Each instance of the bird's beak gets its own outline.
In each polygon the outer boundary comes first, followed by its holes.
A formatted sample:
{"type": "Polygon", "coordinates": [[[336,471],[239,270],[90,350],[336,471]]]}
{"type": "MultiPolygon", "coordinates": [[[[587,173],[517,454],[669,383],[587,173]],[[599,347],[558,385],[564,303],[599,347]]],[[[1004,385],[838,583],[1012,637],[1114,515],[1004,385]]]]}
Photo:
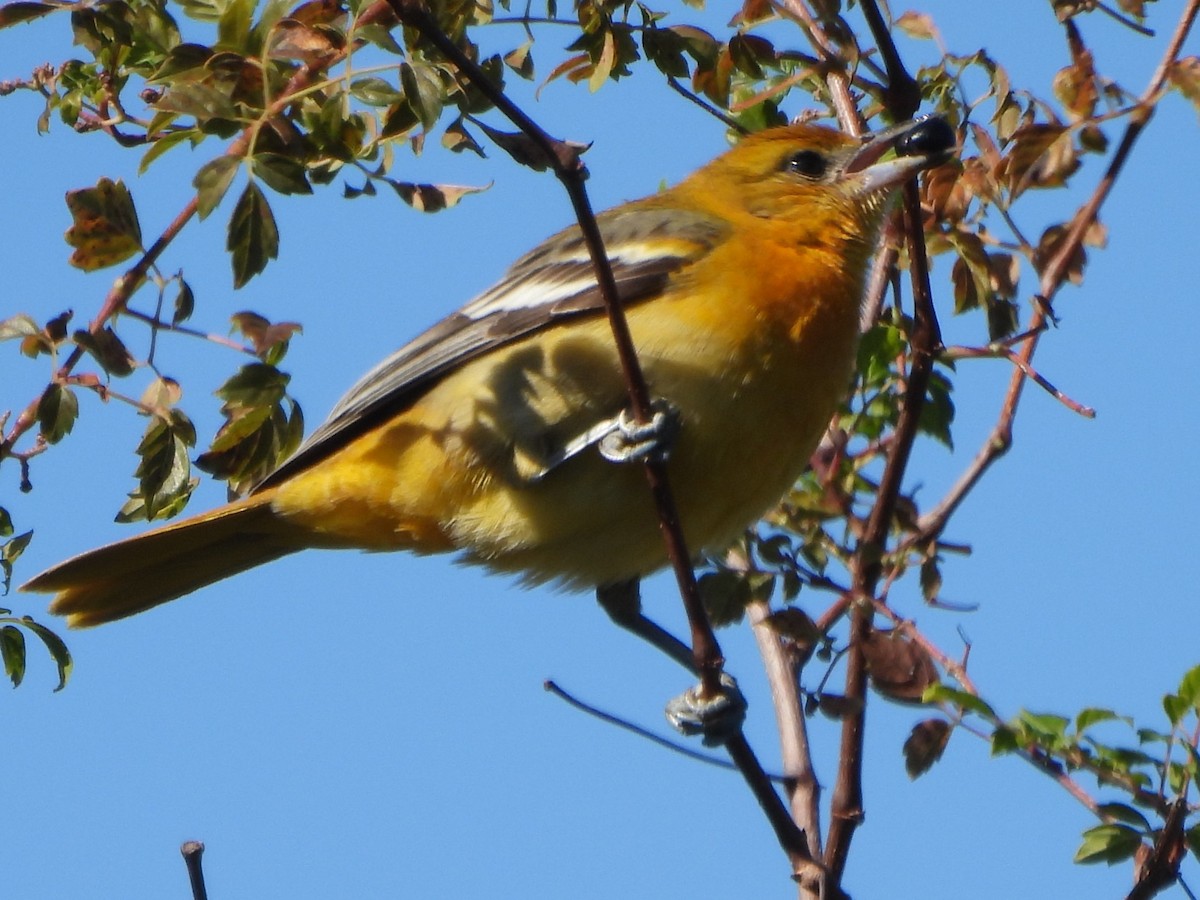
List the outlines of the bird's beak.
{"type": "Polygon", "coordinates": [[[895,186],[922,171],[939,165],[951,158],[956,146],[956,135],[946,120],[938,116],[928,116],[894,126],[882,132],[866,136],[863,144],[852,156],[844,171],[856,193],[873,193],[895,186]]]}

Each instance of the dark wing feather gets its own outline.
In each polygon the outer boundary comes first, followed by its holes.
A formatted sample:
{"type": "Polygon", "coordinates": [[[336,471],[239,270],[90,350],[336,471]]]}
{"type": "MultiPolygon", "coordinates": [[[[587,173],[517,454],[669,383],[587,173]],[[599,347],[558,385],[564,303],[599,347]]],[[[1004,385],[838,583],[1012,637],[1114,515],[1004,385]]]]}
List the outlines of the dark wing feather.
{"type": "MultiPolygon", "coordinates": [[[[297,451],[255,487],[256,491],[275,485],[330,455],[360,435],[406,409],[450,371],[483,354],[572,317],[598,314],[604,309],[584,240],[576,227],[557,234],[518,260],[502,281],[383,360],[354,385],[297,451]]],[[[672,275],[722,241],[727,230],[720,221],[701,214],[643,206],[597,217],[623,306],[660,293],[672,275]]]]}

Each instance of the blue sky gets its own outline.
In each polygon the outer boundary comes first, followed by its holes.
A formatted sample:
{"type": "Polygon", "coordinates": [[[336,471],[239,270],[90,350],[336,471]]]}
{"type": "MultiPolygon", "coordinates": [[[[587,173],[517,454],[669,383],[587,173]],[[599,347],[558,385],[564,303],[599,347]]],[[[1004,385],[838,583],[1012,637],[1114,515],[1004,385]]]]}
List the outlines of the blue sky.
{"type": "MultiPolygon", "coordinates": [[[[23,898],[188,896],[179,842],[205,840],[210,897],[736,897],[788,895],[785,866],[766,824],[736,775],[697,765],[578,714],[541,690],[546,677],[597,704],[658,730],[663,702],[687,684],[676,667],[612,628],[588,597],[526,590],[436,558],[313,552],[279,562],[130,621],[68,636],[78,666],[68,690],[52,695],[53,669],[32,645],[27,684],[5,697],[7,814],[0,835],[4,895],[23,898]]],[[[1199,491],[1190,456],[1200,434],[1189,406],[1195,387],[1196,112],[1178,97],[1166,98],[1105,210],[1110,247],[1092,255],[1085,287],[1064,289],[1055,306],[1063,322],[1045,338],[1036,365],[1062,389],[1099,412],[1088,422],[1032,388],[1017,420],[1016,445],[964,507],[947,534],[975,551],[946,565],[946,598],[980,607],[959,615],[922,607],[911,583],[893,595],[945,648],[957,648],[959,627],[972,638],[971,675],[998,709],[1073,712],[1086,705],[1107,705],[1163,728],[1159,700],[1198,659],[1190,572],[1199,491]]],[[[311,427],[368,366],[499,277],[508,261],[569,221],[569,205],[552,177],[433,148],[404,171],[414,179],[493,186],[450,212],[424,217],[389,197],[344,202],[336,189],[274,202],[282,236],[281,260],[235,294],[223,248],[226,208],[188,229],[162,262],[166,271],[183,268],[198,297],[195,324],[220,333],[239,309],[305,324],[287,360],[311,427]]],[[[1088,813],[1047,779],[1015,759],[990,760],[986,744],[959,733],[934,771],[914,783],[904,776],[900,745],[921,712],[875,701],[869,710],[865,824],[856,837],[846,886],[859,897],[1120,896],[1129,870],[1071,865],[1088,813]]],[[[69,307],[89,319],[118,270],[84,276],[66,266],[64,193],[107,175],[131,184],[145,233],[154,235],[189,198],[190,174],[218,150],[176,151],[139,178],[136,154],[118,151],[98,135],[35,134],[36,102],[21,94],[1,99],[7,180],[0,230],[5,287],[0,318],[23,310],[42,320],[69,307]]],[[[553,133],[593,143],[589,188],[597,209],[651,192],[723,150],[723,129],[660,87],[650,73],[584,98],[585,88],[555,83],[529,109],[553,133]]],[[[132,532],[111,520],[130,486],[143,420],[122,406],[85,398],[73,437],[34,461],[32,494],[18,494],[16,467],[0,468],[0,503],[37,536],[17,569],[18,582],[67,555],[132,532]]],[[[967,53],[984,44],[1023,83],[1043,94],[1065,55],[1048,3],[932,5],[950,47],[967,53]]],[[[923,448],[911,472],[928,504],[952,482],[992,426],[1008,366],[987,360],[959,366],[957,452],[923,448]]],[[[235,363],[223,349],[171,339],[159,357],[186,387],[185,403],[203,435],[219,424],[213,390],[235,363]]],[[[1103,71],[1140,93],[1167,37],[1133,38],[1108,19],[1091,15],[1080,23],[1103,71]]],[[[778,757],[772,719],[750,633],[734,628],[720,638],[752,706],[746,732],[769,768],[778,757]]],[[[65,18],[0,32],[4,78],[71,54],[65,18]]],[[[0,346],[0,408],[24,406],[44,385],[47,368],[0,346]]],[[[671,582],[658,578],[646,588],[648,611],[675,629],[681,622],[671,582]]],[[[1031,203],[1029,230],[1067,217],[1080,199],[1052,194],[1031,203]]],[[[837,724],[813,721],[820,776],[832,785],[837,724]]],[[[948,288],[938,296],[949,341],[979,342],[979,320],[950,321],[948,288]]],[[[534,48],[544,72],[557,56],[557,37],[547,33],[534,48]]],[[[204,484],[191,509],[219,504],[223,487],[204,484]]],[[[16,612],[42,615],[41,599],[9,595],[16,612]]],[[[1181,4],[1162,2],[1151,24],[1166,30],[1181,4]]],[[[1079,185],[1090,189],[1100,172],[1091,159],[1079,185]]],[[[914,66],[928,46],[904,44],[914,66]]]]}

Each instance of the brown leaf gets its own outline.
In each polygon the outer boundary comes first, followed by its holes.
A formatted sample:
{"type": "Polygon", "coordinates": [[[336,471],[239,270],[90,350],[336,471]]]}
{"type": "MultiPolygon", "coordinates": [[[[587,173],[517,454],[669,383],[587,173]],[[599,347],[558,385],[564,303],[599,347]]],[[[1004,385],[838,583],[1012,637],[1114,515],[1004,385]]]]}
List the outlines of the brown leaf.
{"type": "Polygon", "coordinates": [[[75,250],[70,259],[71,264],[87,272],[113,265],[131,257],[141,249],[141,231],[131,195],[123,182],[101,178],[94,187],[67,192],[66,201],[73,223],[64,235],[67,242],[75,250]]]}
{"type": "Polygon", "coordinates": [[[337,49],[334,43],[326,33],[295,18],[287,18],[280,21],[272,31],[268,57],[275,59],[293,59],[309,62],[317,61],[334,53],[337,49]]]}
{"type": "Polygon", "coordinates": [[[861,701],[849,698],[839,694],[821,693],[817,699],[817,706],[820,712],[832,719],[840,720],[862,708],[861,701]]]}
{"type": "Polygon", "coordinates": [[[905,702],[919,702],[926,688],[938,682],[938,674],[935,664],[926,650],[902,633],[900,629],[872,631],[864,645],[863,649],[872,683],[878,692],[889,699],[905,702]]]}
{"type": "Polygon", "coordinates": [[[1193,106],[1200,114],[1200,57],[1190,56],[1175,60],[1168,69],[1168,80],[1174,88],[1180,92],[1193,106]]]}
{"type": "Polygon", "coordinates": [[[1073,63],[1058,72],[1052,82],[1055,95],[1063,105],[1072,121],[1088,118],[1094,114],[1098,98],[1096,75],[1092,54],[1085,46],[1074,22],[1067,21],[1066,29],[1073,63]]]}
{"type": "Polygon", "coordinates": [[[894,22],[895,26],[909,36],[918,39],[940,40],[940,35],[932,17],[928,14],[909,11],[900,15],[894,22]]]}
{"type": "Polygon", "coordinates": [[[108,374],[120,377],[133,373],[135,360],[123,343],[110,326],[96,331],[77,330],[72,338],[96,359],[108,374]]]}
{"type": "Polygon", "coordinates": [[[951,731],[949,723],[942,719],[928,719],[916,724],[903,746],[906,770],[910,778],[915,779],[929,770],[941,757],[948,743],[951,731]]]}
{"type": "Polygon", "coordinates": [[[1060,124],[1041,123],[1021,126],[1014,134],[998,175],[999,179],[1004,182],[1014,198],[1029,187],[1058,187],[1080,166],[1069,129],[1060,124]]]}
{"type": "Polygon", "coordinates": [[[389,182],[398,195],[413,208],[423,212],[436,212],[455,206],[464,196],[487,190],[491,184],[479,187],[447,185],[419,184],[394,181],[389,182]]]}
{"type": "Polygon", "coordinates": [[[289,341],[294,334],[302,331],[302,327],[299,323],[291,322],[273,323],[252,311],[243,311],[230,316],[234,327],[254,345],[255,354],[264,359],[274,348],[289,341]]]}

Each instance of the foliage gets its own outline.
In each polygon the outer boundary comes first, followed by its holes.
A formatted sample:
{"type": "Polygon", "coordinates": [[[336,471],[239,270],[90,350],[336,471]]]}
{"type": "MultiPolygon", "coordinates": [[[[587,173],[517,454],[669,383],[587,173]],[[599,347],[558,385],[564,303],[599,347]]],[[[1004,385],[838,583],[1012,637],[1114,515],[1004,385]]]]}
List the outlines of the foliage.
{"type": "MultiPolygon", "coordinates": [[[[908,75],[888,32],[857,27],[841,3],[744,2],[725,30],[701,27],[687,10],[663,12],[635,0],[576,0],[568,12],[553,1],[515,14],[507,3],[444,0],[430,5],[444,44],[404,14],[422,6],[407,0],[265,0],[117,0],[89,5],[21,0],[0,6],[0,29],[45,16],[64,19],[80,54],[4,85],[44,99],[38,126],[101,132],[141,155],[141,171],[184,148],[206,154],[192,181],[195,197],[147,248],[130,187],[105,177],[68,195],[70,264],[89,272],[132,261],[87,327],[71,330],[69,310],[42,323],[19,311],[0,322],[0,341],[51,369],[44,388],[0,436],[0,463],[12,458],[26,475],[35,455],[71,436],[83,392],[124,401],[148,419],[122,521],[165,519],[183,508],[197,482],[189,455],[198,438],[176,383],[160,374],[155,357],[159,334],[199,335],[186,324],[202,306],[185,279],[159,270],[161,255],[192,218],[224,215],[233,286],[241,288],[280,257],[284,244],[272,206],[338,183],[347,200],[392,193],[420,212],[445,210],[483,188],[419,183],[403,177],[405,150],[480,154],[490,145],[536,170],[552,165],[536,140],[497,127],[496,95],[513,79],[574,82],[593,92],[625,78],[661,78],[735,130],[765,128],[804,108],[851,125],[855,107],[872,126],[911,115],[919,102],[949,119],[961,138],[960,156],[924,178],[919,197],[928,254],[946,260],[954,313],[974,323],[975,345],[944,347],[928,311],[888,297],[886,288],[901,270],[927,276],[923,255],[903,247],[899,223],[888,235],[851,393],[807,473],[773,514],[701,574],[700,591],[715,625],[757,620],[785,650],[804,712],[845,719],[860,715],[868,699],[849,673],[843,692],[827,688],[836,670],[864,674],[883,698],[925,708],[903,749],[910,777],[929,771],[959,730],[987,739],[994,754],[1020,756],[1086,803],[1098,822],[1084,834],[1077,862],[1135,860],[1139,879],[1174,845],[1200,853],[1200,826],[1194,821],[1200,668],[1163,699],[1166,725],[1151,731],[1101,707],[1066,716],[1024,711],[1006,720],[983,698],[965,668],[933,645],[890,604],[890,587],[914,577],[927,604],[942,603],[944,558],[962,550],[943,536],[955,509],[1009,445],[1019,390],[1005,398],[989,440],[948,496],[925,508],[904,473],[910,446],[919,437],[953,447],[957,367],[985,357],[1012,361],[1014,385],[1031,379],[1081,415],[1090,411],[1055,391],[1031,365],[1059,286],[1084,281],[1089,254],[1105,245],[1098,188],[1094,205],[1044,221],[1025,211],[1028,196],[1065,188],[1104,160],[1113,176],[1164,89],[1173,89],[1200,109],[1200,60],[1168,52],[1159,82],[1139,96],[1104,75],[1075,20],[1087,14],[1116,16],[1134,32],[1148,16],[1147,2],[1119,0],[1118,9],[1085,0],[1052,3],[1065,37],[1066,61],[1045,95],[1013,84],[1003,64],[982,49],[951,53],[928,15],[905,12],[890,33],[937,47],[937,62],[908,75]],[[536,65],[546,31],[570,38],[562,57],[536,65]],[[150,329],[150,351],[144,360],[128,350],[134,325],[150,329]],[[152,380],[137,400],[112,386],[146,371],[152,380]],[[137,313],[129,304],[141,292],[153,296],[154,314],[137,313]],[[1084,773],[1097,783],[1094,797],[1076,781],[1084,773]],[[484,80],[475,79],[456,54],[478,65],[484,80]]],[[[217,391],[225,421],[194,464],[243,493],[299,444],[304,420],[280,365],[299,326],[242,311],[233,318],[247,361],[217,391]]],[[[44,640],[65,684],[71,657],[53,634],[27,617],[2,619],[0,651],[15,686],[25,671],[24,629],[44,640]]],[[[32,533],[18,535],[0,508],[0,559],[6,583],[32,533]]],[[[831,837],[831,846],[848,847],[851,828],[831,837]]],[[[1178,853],[1164,877],[1179,875],[1178,853]]]]}

